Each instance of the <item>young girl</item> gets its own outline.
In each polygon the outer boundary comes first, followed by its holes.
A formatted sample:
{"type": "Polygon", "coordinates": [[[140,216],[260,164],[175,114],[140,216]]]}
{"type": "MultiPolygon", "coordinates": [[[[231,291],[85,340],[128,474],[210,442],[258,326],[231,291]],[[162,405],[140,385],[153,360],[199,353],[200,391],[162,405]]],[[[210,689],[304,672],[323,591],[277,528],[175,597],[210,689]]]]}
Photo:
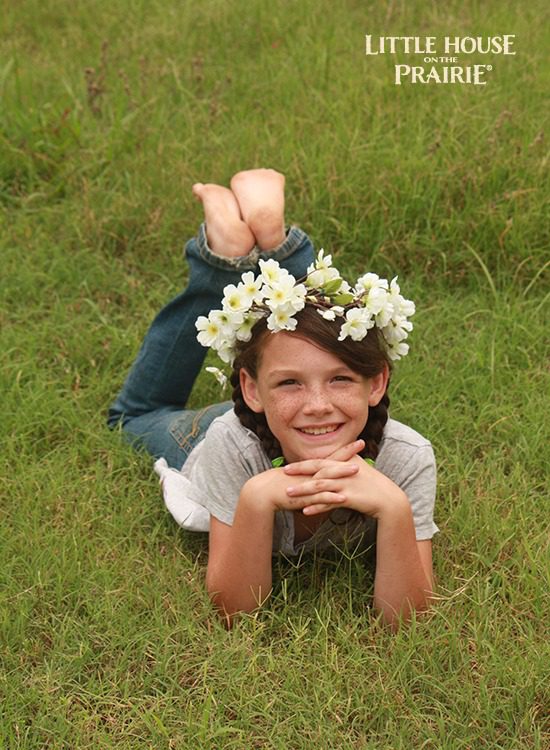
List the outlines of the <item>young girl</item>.
{"type": "Polygon", "coordinates": [[[188,528],[209,529],[209,557],[206,580],[213,602],[229,623],[238,611],[252,611],[267,600],[272,586],[272,554],[296,555],[309,550],[350,543],[359,550],[376,544],[374,606],[391,625],[428,605],[433,589],[431,539],[434,533],[435,463],[430,443],[412,429],[388,418],[388,386],[392,361],[407,353],[406,339],[415,305],[401,297],[398,286],[367,273],[351,289],[321,250],[315,262],[311,241],[297,227],[284,228],[284,177],[272,170],[252,170],[234,175],[230,188],[197,183],[192,189],[203,204],[206,222],[185,248],[191,274],[187,289],[164,308],[154,320],[122,390],[109,413],[109,426],[120,423],[128,436],[178,471],[174,498],[174,472],[163,471],[165,500],[180,523],[188,528]],[[209,345],[232,367],[233,400],[195,412],[184,408],[209,345]]]}

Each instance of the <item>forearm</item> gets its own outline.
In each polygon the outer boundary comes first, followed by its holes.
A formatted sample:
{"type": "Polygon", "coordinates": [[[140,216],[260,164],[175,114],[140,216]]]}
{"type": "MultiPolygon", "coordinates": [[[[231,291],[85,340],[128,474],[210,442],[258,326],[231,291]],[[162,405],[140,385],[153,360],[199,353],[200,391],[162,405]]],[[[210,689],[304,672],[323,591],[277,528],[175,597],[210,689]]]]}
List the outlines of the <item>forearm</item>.
{"type": "Polygon", "coordinates": [[[272,583],[272,563],[271,559],[274,516],[273,510],[243,487],[237,508],[233,524],[225,533],[221,544],[217,544],[215,551],[211,547],[207,572],[207,589],[213,601],[223,615],[231,619],[232,615],[240,611],[250,612],[260,606],[270,594],[272,583]]]}
{"type": "Polygon", "coordinates": [[[376,572],[374,588],[374,606],[383,615],[385,622],[395,626],[400,618],[407,619],[413,610],[425,610],[429,604],[433,586],[431,573],[423,565],[416,540],[413,518],[408,501],[405,496],[403,501],[388,509],[378,517],[376,572]]]}

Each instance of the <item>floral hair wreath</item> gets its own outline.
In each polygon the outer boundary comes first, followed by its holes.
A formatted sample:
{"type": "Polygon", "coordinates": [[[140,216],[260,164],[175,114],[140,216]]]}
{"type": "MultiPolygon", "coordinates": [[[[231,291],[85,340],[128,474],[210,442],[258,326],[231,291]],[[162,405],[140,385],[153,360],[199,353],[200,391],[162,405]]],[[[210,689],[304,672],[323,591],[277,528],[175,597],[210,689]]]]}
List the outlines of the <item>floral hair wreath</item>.
{"type": "MultiPolygon", "coordinates": [[[[298,324],[294,315],[308,304],[313,305],[324,319],[332,321],[343,318],[338,340],[342,341],[348,337],[355,341],[361,341],[372,327],[381,329],[389,358],[396,361],[408,353],[409,347],[405,340],[414,325],[407,319],[415,313],[415,304],[401,295],[396,276],[390,283],[373,273],[367,273],[358,278],[353,288],[332,265],[332,257],[321,248],[314,263],[308,267],[306,276],[298,281],[274,259],[259,261],[261,272],[256,278],[252,271],[243,273],[239,284],[225,286],[221,309],[212,310],[208,316],[200,316],[195,323],[198,332],[197,339],[204,346],[214,349],[224,362],[233,364],[236,342],[250,340],[254,323],[267,316],[267,328],[273,332],[294,331],[298,324]]],[[[216,368],[207,368],[224,385],[227,378],[216,368]]]]}

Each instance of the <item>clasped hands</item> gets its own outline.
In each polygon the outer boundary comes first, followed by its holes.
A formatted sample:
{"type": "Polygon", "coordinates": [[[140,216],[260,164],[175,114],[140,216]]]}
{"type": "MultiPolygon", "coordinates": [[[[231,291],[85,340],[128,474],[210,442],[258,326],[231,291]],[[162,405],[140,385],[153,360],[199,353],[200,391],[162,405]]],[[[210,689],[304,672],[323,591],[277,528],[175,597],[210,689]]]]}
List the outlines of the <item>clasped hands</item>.
{"type": "Polygon", "coordinates": [[[296,510],[301,509],[304,514],[309,516],[333,510],[337,507],[346,507],[376,518],[387,508],[402,502],[405,496],[401,489],[387,477],[363,460],[358,454],[365,446],[364,441],[360,439],[340,448],[328,457],[323,459],[307,459],[289,464],[281,469],[287,477],[299,476],[301,480],[286,486],[286,494],[289,504],[296,510]]]}

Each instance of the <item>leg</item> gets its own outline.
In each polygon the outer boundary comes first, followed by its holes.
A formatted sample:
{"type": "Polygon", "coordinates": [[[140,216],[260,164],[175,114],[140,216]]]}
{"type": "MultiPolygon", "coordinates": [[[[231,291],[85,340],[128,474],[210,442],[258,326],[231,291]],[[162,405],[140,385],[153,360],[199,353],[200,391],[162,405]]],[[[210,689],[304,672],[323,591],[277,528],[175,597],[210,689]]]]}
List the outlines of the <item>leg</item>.
{"type": "Polygon", "coordinates": [[[233,255],[235,248],[241,251],[235,232],[234,214],[228,223],[229,229],[225,236],[214,207],[221,194],[208,188],[216,186],[204,186],[198,190],[207,215],[212,215],[207,236],[205,225],[201,226],[197,237],[186,244],[186,254],[190,269],[189,285],[186,290],[170,302],[155,318],[123,387],[109,411],[108,424],[113,427],[120,423],[128,437],[139,442],[153,455],[166,457],[170,465],[180,468],[194,444],[199,440],[212,419],[231,407],[231,403],[220,404],[198,413],[184,409],[195,380],[200,371],[207,351],[196,339],[195,321],[199,315],[208,315],[210,310],[219,307],[225,285],[238,283],[242,272],[250,270],[257,272],[259,259],[274,258],[297,277],[303,276],[313,259],[313,248],[306,234],[296,227],[291,228],[282,243],[269,254],[256,247],[247,255],[233,255]],[[214,233],[214,241],[232,243],[231,251],[225,254],[221,245],[215,253],[209,244],[210,232],[214,233]]]}

